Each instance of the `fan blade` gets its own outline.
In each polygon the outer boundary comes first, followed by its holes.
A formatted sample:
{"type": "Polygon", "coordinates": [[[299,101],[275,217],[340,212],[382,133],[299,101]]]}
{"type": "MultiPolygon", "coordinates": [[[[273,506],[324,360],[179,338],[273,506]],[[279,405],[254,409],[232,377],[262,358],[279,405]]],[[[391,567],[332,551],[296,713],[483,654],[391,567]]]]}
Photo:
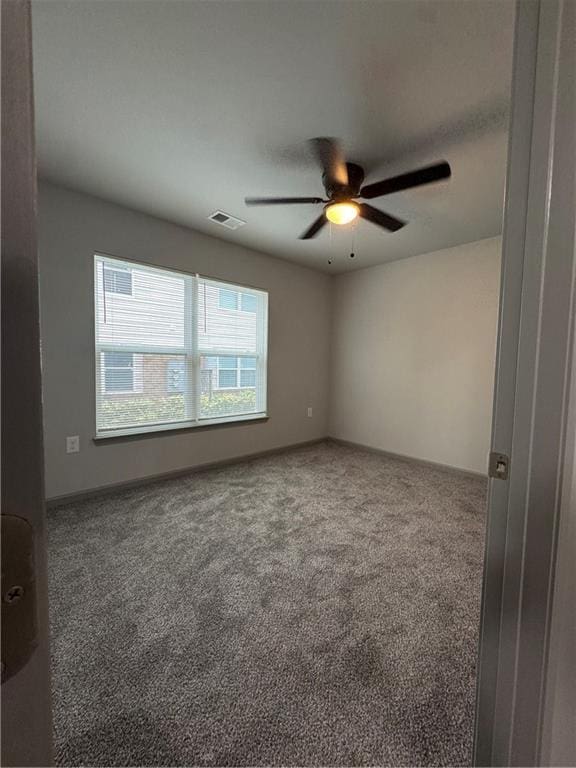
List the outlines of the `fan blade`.
{"type": "Polygon", "coordinates": [[[390,231],[394,232],[404,227],[406,223],[365,203],[359,204],[359,212],[361,217],[369,221],[390,231]]]}
{"type": "Polygon", "coordinates": [[[282,198],[245,198],[245,203],[247,206],[268,205],[301,204],[315,204],[324,202],[321,198],[315,197],[286,197],[282,198]]]}
{"type": "Polygon", "coordinates": [[[323,227],[326,224],[327,220],[324,213],[316,219],[310,226],[300,237],[300,239],[310,239],[316,236],[316,235],[323,227]]]}
{"type": "Polygon", "coordinates": [[[344,156],[338,140],[334,138],[326,137],[319,137],[310,141],[324,173],[325,187],[330,188],[348,185],[348,173],[344,156]]]}
{"type": "Polygon", "coordinates": [[[364,186],[360,191],[360,196],[366,199],[370,199],[441,180],[451,176],[451,170],[449,164],[443,161],[443,162],[400,175],[378,182],[364,186]]]}

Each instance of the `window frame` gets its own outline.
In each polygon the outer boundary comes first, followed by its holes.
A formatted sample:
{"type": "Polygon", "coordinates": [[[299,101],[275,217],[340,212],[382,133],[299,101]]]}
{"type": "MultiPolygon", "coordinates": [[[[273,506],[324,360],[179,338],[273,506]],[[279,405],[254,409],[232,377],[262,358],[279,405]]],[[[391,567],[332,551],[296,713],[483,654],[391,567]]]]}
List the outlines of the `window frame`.
{"type": "MultiPolygon", "coordinates": [[[[269,295],[267,290],[258,287],[236,284],[196,273],[95,252],[93,256],[93,305],[95,377],[94,418],[94,440],[108,440],[117,437],[144,436],[158,432],[231,425],[248,421],[259,421],[268,419],[268,357],[269,295]],[[183,277],[185,281],[185,300],[190,302],[190,323],[184,323],[184,343],[182,347],[162,348],[140,344],[116,344],[100,343],[98,337],[98,306],[96,294],[98,283],[98,267],[102,265],[102,282],[103,292],[110,293],[104,289],[104,269],[122,267],[131,270],[167,273],[183,277]],[[183,355],[188,375],[193,384],[185,394],[186,420],[162,422],[113,428],[102,427],[97,424],[101,396],[121,393],[105,393],[103,377],[106,368],[101,364],[102,352],[130,352],[134,355],[157,354],[183,355]],[[257,352],[219,349],[208,352],[200,348],[198,342],[198,321],[199,287],[202,283],[238,293],[238,306],[244,293],[252,295],[261,302],[260,329],[260,338],[257,352]],[[241,413],[208,418],[200,416],[200,400],[201,394],[200,377],[201,373],[200,358],[207,356],[231,356],[256,358],[256,376],[263,376],[263,387],[256,387],[256,410],[249,413],[241,413]]],[[[117,294],[127,299],[134,298],[134,277],[132,273],[132,294],[117,294]]],[[[218,308],[222,311],[238,312],[242,309],[230,310],[222,309],[218,300],[218,308]]],[[[241,369],[237,359],[237,379],[238,383],[241,369]]],[[[250,313],[255,314],[258,322],[258,311],[250,313]]],[[[137,391],[135,387],[129,394],[137,391]]]]}

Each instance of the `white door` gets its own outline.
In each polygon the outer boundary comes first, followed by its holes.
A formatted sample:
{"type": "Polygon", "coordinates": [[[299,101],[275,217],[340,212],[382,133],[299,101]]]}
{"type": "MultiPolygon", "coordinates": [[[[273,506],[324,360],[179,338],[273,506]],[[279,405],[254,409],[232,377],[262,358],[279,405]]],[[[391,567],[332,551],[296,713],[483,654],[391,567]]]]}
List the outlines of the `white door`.
{"type": "Polygon", "coordinates": [[[34,146],[30,19],[29,0],[2,0],[2,416],[2,750],[1,761],[3,766],[46,766],[51,764],[51,742],[52,738],[46,583],[46,548],[44,538],[44,507],[40,351],[35,209],[36,205],[36,168],[34,146]]]}

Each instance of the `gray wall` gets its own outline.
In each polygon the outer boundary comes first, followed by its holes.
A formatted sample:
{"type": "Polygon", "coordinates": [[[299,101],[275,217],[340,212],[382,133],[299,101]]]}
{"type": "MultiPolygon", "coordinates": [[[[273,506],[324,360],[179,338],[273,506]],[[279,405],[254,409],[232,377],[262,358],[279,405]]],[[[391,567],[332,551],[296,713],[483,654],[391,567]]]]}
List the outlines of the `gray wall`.
{"type": "Polygon", "coordinates": [[[341,275],[336,278],[333,302],[332,361],[329,431],[332,436],[392,452],[482,473],[486,472],[490,438],[500,275],[501,238],[492,238],[341,275]]]}
{"type": "Polygon", "coordinates": [[[42,182],[39,189],[39,241],[46,473],[46,496],[50,498],[323,437],[327,434],[327,402],[329,357],[331,278],[325,275],[78,193],[42,182]],[[93,254],[97,251],[147,263],[185,270],[269,290],[269,421],[260,423],[191,430],[127,440],[93,442],[94,420],[93,254]],[[65,436],[80,435],[81,451],[77,454],[65,454],[65,436]],[[313,418],[306,417],[307,406],[313,407],[313,418]]]}

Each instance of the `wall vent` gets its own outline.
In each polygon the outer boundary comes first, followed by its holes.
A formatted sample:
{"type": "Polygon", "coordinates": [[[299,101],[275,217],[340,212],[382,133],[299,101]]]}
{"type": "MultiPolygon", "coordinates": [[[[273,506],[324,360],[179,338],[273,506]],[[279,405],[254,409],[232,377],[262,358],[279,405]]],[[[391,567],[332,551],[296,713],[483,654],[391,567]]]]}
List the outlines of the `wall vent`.
{"type": "Polygon", "coordinates": [[[211,214],[208,218],[214,222],[231,230],[235,230],[245,225],[246,222],[221,211],[218,210],[211,214]]]}

